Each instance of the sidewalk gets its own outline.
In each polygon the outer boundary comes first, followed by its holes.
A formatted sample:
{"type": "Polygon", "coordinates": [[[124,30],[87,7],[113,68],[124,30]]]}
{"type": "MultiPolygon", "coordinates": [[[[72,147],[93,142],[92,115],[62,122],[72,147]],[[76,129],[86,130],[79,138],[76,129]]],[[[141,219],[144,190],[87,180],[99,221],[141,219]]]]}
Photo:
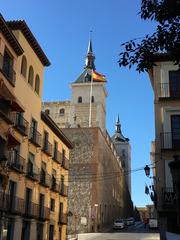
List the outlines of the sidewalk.
{"type": "Polygon", "coordinates": [[[171,232],[166,232],[166,236],[167,240],[180,240],[180,235],[179,234],[169,233],[171,232]]]}

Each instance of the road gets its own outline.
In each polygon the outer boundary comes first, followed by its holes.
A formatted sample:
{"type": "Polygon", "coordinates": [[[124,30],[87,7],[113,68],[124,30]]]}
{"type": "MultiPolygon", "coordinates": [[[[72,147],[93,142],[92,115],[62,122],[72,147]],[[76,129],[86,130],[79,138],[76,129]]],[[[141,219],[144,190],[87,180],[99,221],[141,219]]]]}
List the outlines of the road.
{"type": "Polygon", "coordinates": [[[148,228],[144,229],[144,227],[142,223],[136,223],[136,224],[125,228],[125,229],[117,231],[110,229],[108,229],[108,232],[104,233],[93,233],[83,234],[79,234],[78,239],[79,240],[159,240],[159,234],[157,231],[153,230],[149,230],[148,228]]]}

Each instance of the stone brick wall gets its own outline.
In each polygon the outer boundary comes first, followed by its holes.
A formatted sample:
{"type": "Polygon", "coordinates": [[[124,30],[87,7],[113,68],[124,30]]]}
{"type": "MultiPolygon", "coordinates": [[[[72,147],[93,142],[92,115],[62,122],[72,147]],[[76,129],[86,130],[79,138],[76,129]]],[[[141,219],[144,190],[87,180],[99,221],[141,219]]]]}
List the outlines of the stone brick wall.
{"type": "Polygon", "coordinates": [[[69,210],[73,213],[73,217],[69,217],[68,228],[68,233],[73,233],[77,225],[78,232],[88,232],[95,231],[106,226],[107,224],[111,224],[116,217],[128,217],[127,209],[132,209],[132,204],[123,173],[118,159],[117,158],[113,145],[99,128],[70,128],[68,129],[63,129],[64,132],[74,144],[74,148],[70,153],[70,163],[69,186],[69,193],[68,200],[69,210]],[[82,224],[86,218],[88,224],[84,225],[82,224]]]}

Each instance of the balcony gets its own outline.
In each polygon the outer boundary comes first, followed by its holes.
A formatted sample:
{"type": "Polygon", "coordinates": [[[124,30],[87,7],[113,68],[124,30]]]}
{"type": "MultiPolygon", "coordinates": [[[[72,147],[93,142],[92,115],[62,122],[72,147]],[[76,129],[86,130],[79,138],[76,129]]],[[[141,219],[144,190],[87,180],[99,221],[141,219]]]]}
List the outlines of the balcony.
{"type": "Polygon", "coordinates": [[[61,184],[60,193],[61,195],[67,197],[68,195],[68,186],[64,185],[65,184],[61,184]]]}
{"type": "Polygon", "coordinates": [[[28,121],[23,118],[23,116],[19,113],[11,113],[12,119],[13,119],[14,127],[15,128],[24,136],[28,136],[28,131],[29,125],[28,121]]]}
{"type": "Polygon", "coordinates": [[[18,197],[11,197],[9,194],[3,193],[1,190],[0,195],[0,210],[8,213],[16,215],[20,215],[20,216],[24,214],[25,212],[25,204],[24,199],[22,199],[18,197]]]}
{"type": "Polygon", "coordinates": [[[174,188],[163,188],[162,191],[162,203],[165,209],[166,208],[176,208],[176,201],[177,199],[176,194],[173,189],[174,188]]]}
{"type": "Polygon", "coordinates": [[[59,217],[59,224],[66,225],[67,223],[67,214],[63,213],[61,213],[59,217]]]}
{"type": "Polygon", "coordinates": [[[51,177],[46,171],[42,170],[41,169],[40,178],[40,184],[46,187],[50,187],[51,185],[51,177]]]}
{"type": "Polygon", "coordinates": [[[177,130],[176,132],[165,132],[161,133],[160,137],[161,141],[161,149],[166,150],[179,150],[180,148],[180,131],[177,130]]]}
{"type": "Polygon", "coordinates": [[[46,207],[40,205],[32,202],[30,201],[28,202],[26,202],[25,212],[25,216],[28,218],[32,218],[37,219],[43,221],[49,220],[50,218],[50,209],[46,207]]]}
{"type": "Polygon", "coordinates": [[[25,160],[22,156],[21,157],[17,151],[10,151],[8,155],[8,163],[9,167],[10,167],[14,170],[19,171],[17,172],[24,173],[25,171],[25,160]]]}
{"type": "Polygon", "coordinates": [[[61,165],[64,169],[68,170],[69,168],[69,161],[66,157],[62,155],[62,161],[61,165]]]}
{"type": "Polygon", "coordinates": [[[159,85],[159,98],[160,100],[167,99],[173,100],[178,99],[180,99],[180,91],[179,84],[175,83],[176,84],[169,83],[171,84],[167,83],[162,83],[160,84],[159,85]]]}
{"type": "Polygon", "coordinates": [[[52,159],[58,163],[61,164],[62,160],[62,156],[60,152],[58,150],[54,149],[54,153],[52,159]]]}
{"type": "Polygon", "coordinates": [[[48,156],[52,156],[52,144],[48,142],[50,141],[45,141],[44,139],[44,143],[43,146],[42,151],[48,155],[48,156]]]}
{"type": "Polygon", "coordinates": [[[35,128],[31,127],[30,130],[29,140],[37,147],[41,147],[42,140],[42,136],[35,128]]]}
{"type": "Polygon", "coordinates": [[[2,54],[0,54],[0,71],[8,81],[13,87],[15,86],[16,78],[16,73],[13,68],[10,64],[10,62],[6,60],[2,54]]]}
{"type": "Polygon", "coordinates": [[[9,101],[4,99],[0,99],[0,117],[9,124],[13,124],[13,121],[10,109],[10,103],[9,101]]]}
{"type": "Polygon", "coordinates": [[[52,177],[52,179],[51,190],[55,192],[60,193],[60,183],[55,179],[57,178],[52,177]]]}
{"type": "Polygon", "coordinates": [[[38,216],[39,220],[45,221],[50,219],[50,208],[43,206],[39,205],[39,215],[38,216]]]}
{"type": "Polygon", "coordinates": [[[30,178],[31,180],[35,181],[39,181],[40,179],[40,172],[38,167],[34,164],[33,164],[29,161],[27,165],[27,171],[26,176],[30,178]]]}

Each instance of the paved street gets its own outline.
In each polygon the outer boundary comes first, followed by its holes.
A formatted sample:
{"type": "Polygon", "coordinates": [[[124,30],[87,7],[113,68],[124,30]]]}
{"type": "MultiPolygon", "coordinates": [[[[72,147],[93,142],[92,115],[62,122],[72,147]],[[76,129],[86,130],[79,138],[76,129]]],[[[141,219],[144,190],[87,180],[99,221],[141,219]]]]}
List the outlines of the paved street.
{"type": "Polygon", "coordinates": [[[158,232],[154,230],[144,229],[144,227],[142,223],[136,223],[136,224],[125,228],[125,229],[117,231],[113,230],[114,229],[109,229],[107,233],[95,233],[83,234],[79,234],[78,240],[159,240],[159,234],[158,232]]]}

